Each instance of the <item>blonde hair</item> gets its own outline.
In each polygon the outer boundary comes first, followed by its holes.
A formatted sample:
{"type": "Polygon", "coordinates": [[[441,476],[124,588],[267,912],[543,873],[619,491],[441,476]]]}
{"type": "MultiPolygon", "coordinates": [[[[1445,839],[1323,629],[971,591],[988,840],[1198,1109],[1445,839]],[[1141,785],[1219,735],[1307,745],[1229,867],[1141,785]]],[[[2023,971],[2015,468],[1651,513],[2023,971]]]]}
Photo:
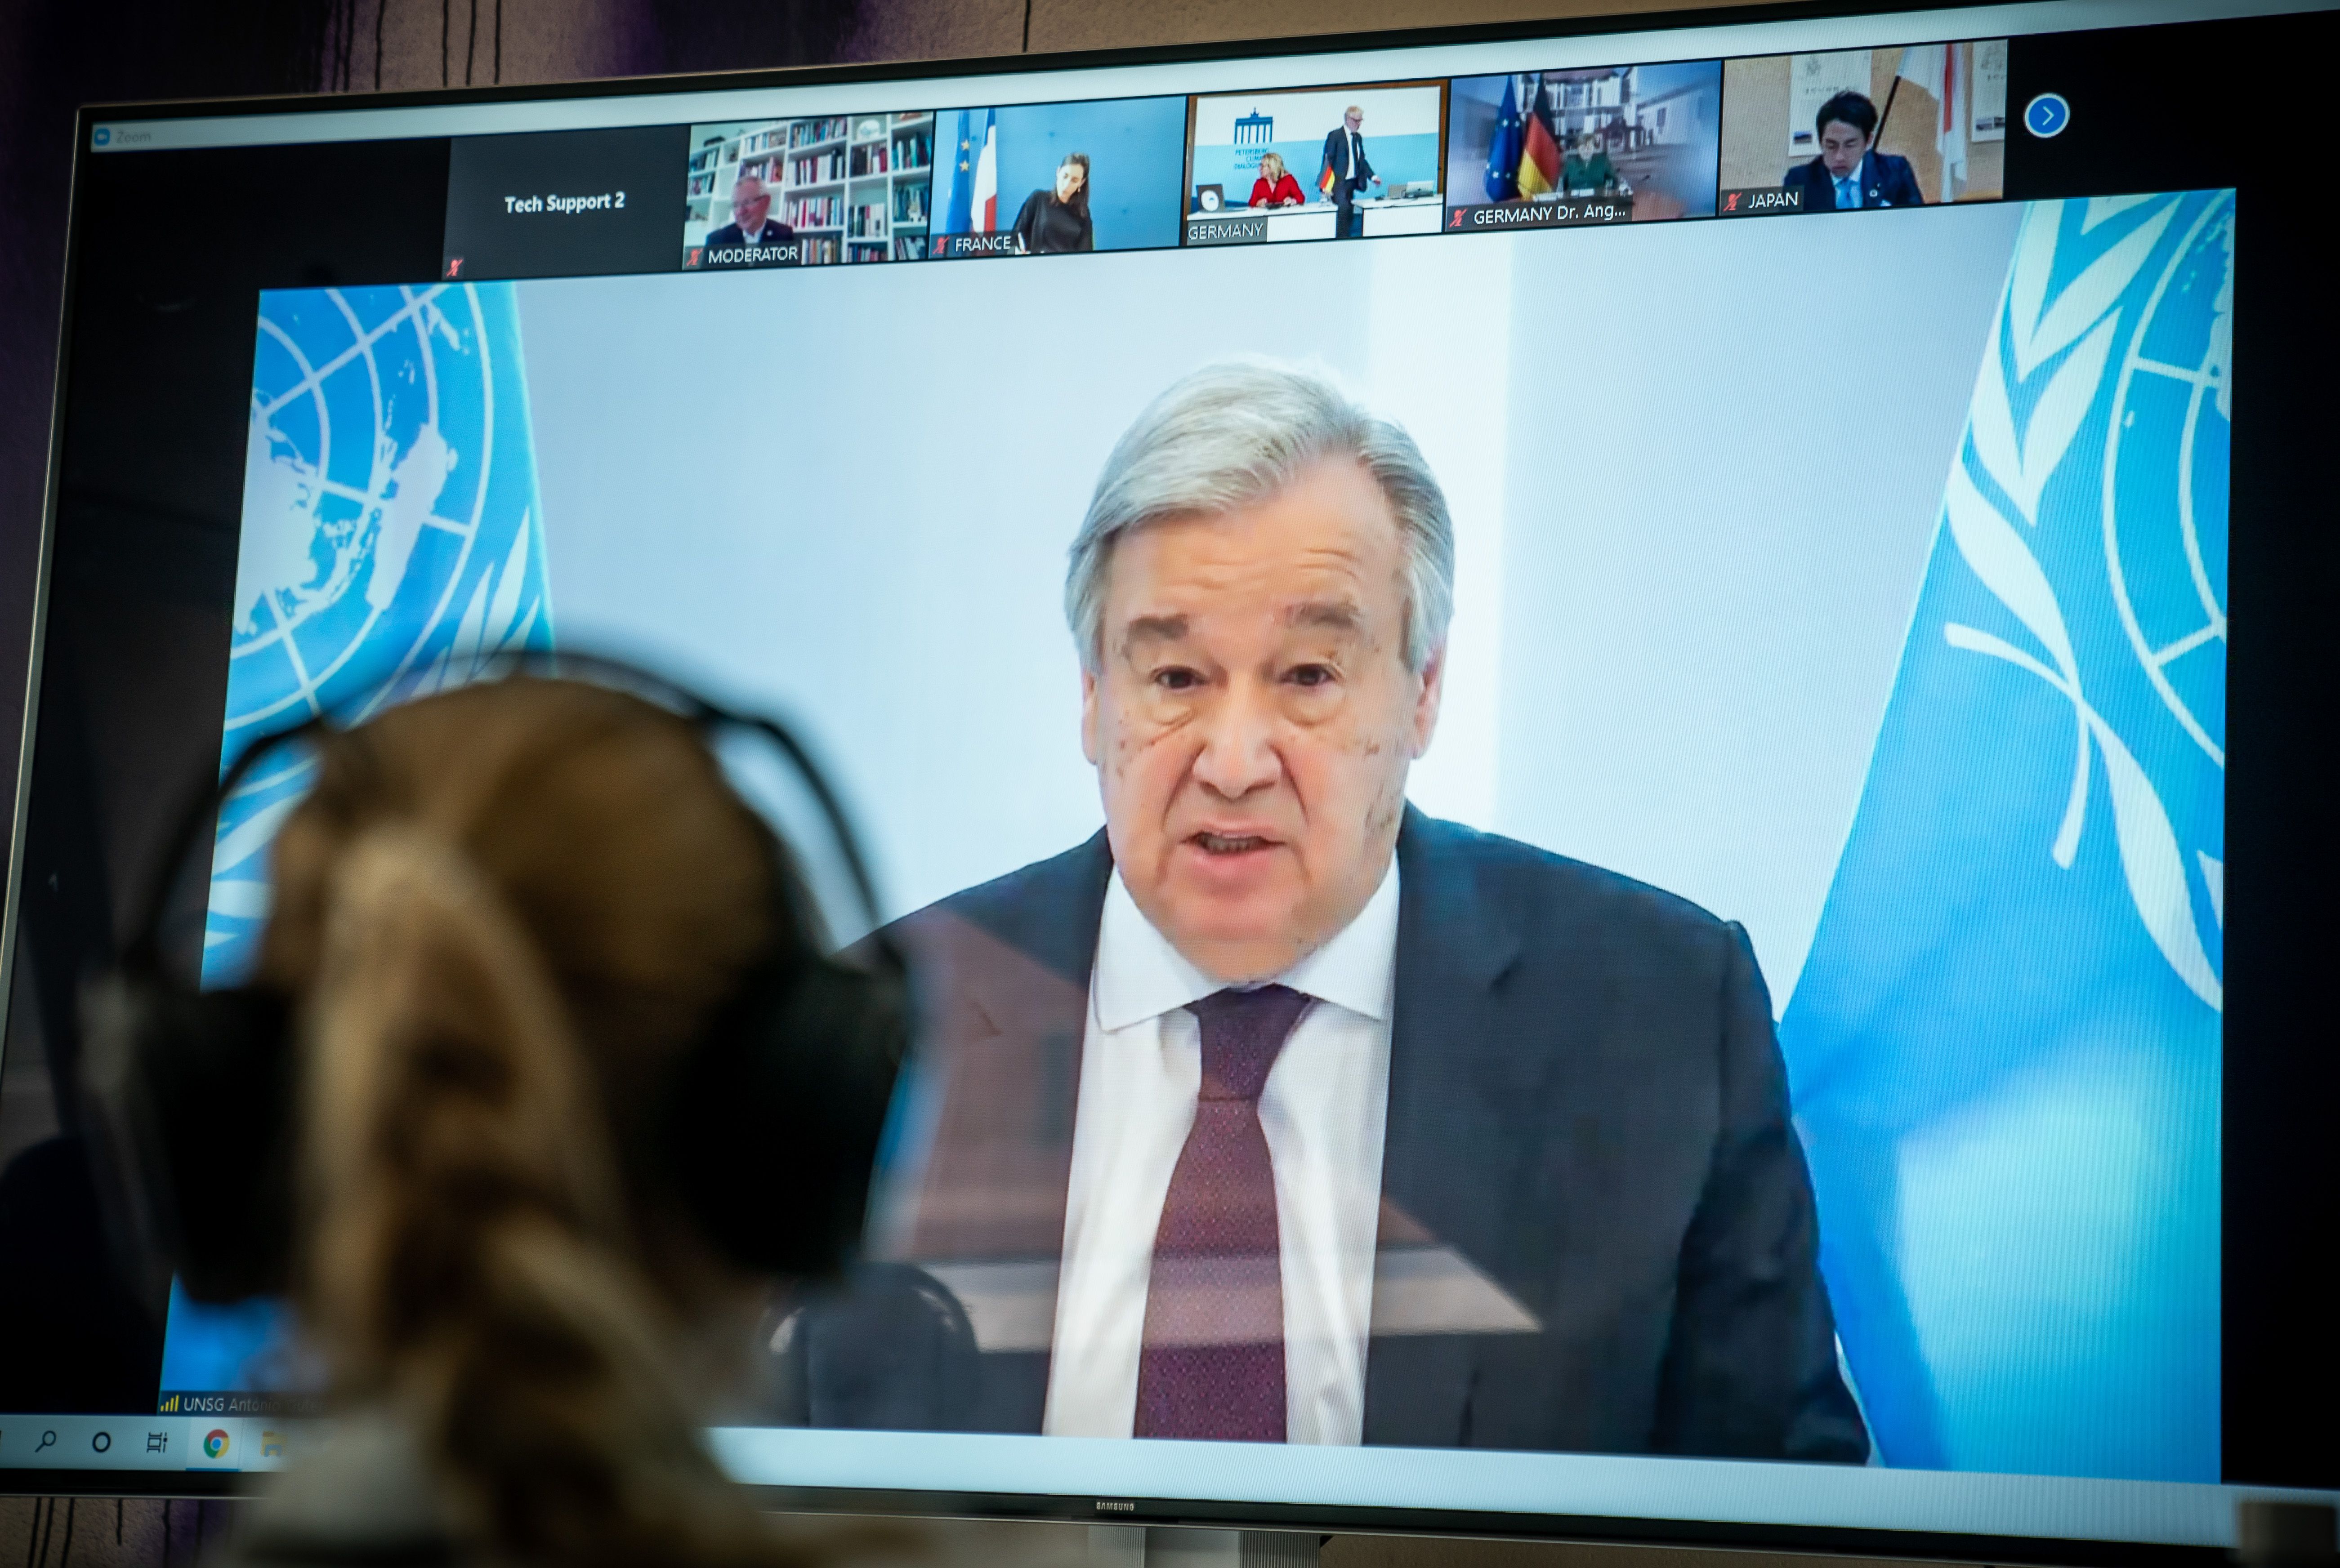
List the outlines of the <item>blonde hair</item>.
{"type": "Polygon", "coordinates": [[[1284,162],[1278,153],[1271,151],[1263,154],[1260,166],[1261,177],[1268,180],[1272,185],[1281,180],[1287,173],[1284,162]],[[1272,164],[1274,170],[1273,173],[1268,173],[1272,164]]]}
{"type": "Polygon", "coordinates": [[[660,1175],[661,1085],[788,913],[770,842],[687,722],[632,696],[565,682],[522,679],[423,698],[324,744],[314,791],[287,821],[273,850],[275,903],[261,957],[262,977],[294,1000],[299,1028],[294,1298],[341,1402],[385,1405],[411,1425],[465,1545],[512,1563],[735,1565],[795,1563],[706,1453],[681,1383],[688,1340],[754,1294],[696,1234],[660,1175]]]}

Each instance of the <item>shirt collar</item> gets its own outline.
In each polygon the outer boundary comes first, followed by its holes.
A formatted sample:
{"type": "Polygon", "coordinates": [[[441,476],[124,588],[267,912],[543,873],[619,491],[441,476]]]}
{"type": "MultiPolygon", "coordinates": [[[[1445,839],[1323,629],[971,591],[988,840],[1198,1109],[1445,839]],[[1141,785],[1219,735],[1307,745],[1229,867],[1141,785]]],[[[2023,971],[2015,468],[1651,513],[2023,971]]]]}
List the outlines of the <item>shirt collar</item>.
{"type": "MultiPolygon", "coordinates": [[[[1115,871],[1109,882],[1102,916],[1093,987],[1096,1023],[1112,1032],[1188,1005],[1225,987],[1191,963],[1145,919],[1115,871]]],[[[1387,1021],[1391,1010],[1399,909],[1397,865],[1395,856],[1363,911],[1327,942],[1274,979],[1275,982],[1378,1021],[1387,1021]]]]}

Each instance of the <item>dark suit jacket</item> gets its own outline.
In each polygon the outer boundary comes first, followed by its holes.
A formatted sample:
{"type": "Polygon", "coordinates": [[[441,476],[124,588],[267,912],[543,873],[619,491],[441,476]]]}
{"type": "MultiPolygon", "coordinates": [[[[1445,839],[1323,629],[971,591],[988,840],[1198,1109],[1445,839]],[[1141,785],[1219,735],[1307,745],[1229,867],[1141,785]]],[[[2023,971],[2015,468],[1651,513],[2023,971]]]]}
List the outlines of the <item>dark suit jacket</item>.
{"type": "MultiPolygon", "coordinates": [[[[1817,1265],[1818,1225],[1764,986],[1744,932],[1652,887],[1408,810],[1398,844],[1401,888],[1381,1231],[1363,1432],[1369,1444],[1862,1461],[1868,1437],[1838,1370],[1831,1314],[1817,1265]],[[1394,1282],[1425,1268],[1482,1281],[1453,1319],[1394,1282]]],[[[927,1026],[873,1208],[874,1284],[795,1336],[797,1420],[1037,1433],[1041,1426],[1088,988],[1112,861],[1102,833],[1076,850],[947,899],[891,928],[913,966],[927,1026]],[[969,1355],[986,1314],[921,1307],[934,1279],[1036,1281],[1010,1343],[969,1355]],[[963,1390],[947,1398],[903,1386],[906,1375],[963,1390]]]]}
{"type": "MultiPolygon", "coordinates": [[[[703,242],[704,247],[710,250],[743,247],[748,244],[740,226],[736,222],[710,232],[703,242]]],[[[776,221],[768,220],[760,243],[766,246],[788,242],[795,238],[792,227],[776,221]]]]}
{"type": "Polygon", "coordinates": [[[1344,124],[1328,133],[1324,146],[1324,162],[1318,176],[1320,183],[1324,168],[1330,168],[1335,178],[1335,200],[1340,200],[1344,190],[1353,191],[1367,182],[1374,174],[1361,133],[1356,138],[1357,165],[1353,171],[1349,166],[1349,136],[1344,124]]]}
{"type": "MultiPolygon", "coordinates": [[[[1926,204],[1909,160],[1897,154],[1881,154],[1872,150],[1865,155],[1858,175],[1864,208],[1916,206],[1926,204]]],[[[1789,171],[1782,186],[1803,191],[1801,212],[1837,212],[1834,182],[1821,158],[1817,157],[1789,171]]]]}

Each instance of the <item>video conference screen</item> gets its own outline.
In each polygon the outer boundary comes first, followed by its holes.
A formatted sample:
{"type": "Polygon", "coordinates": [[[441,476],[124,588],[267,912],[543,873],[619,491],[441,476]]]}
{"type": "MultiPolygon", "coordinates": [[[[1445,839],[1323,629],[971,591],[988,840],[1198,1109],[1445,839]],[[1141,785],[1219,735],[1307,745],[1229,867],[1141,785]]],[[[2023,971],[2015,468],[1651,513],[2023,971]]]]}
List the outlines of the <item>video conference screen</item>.
{"type": "MultiPolygon", "coordinates": [[[[515,651],[617,653],[799,725],[844,790],[920,992],[920,1040],[891,1113],[859,1262],[772,1313],[712,1441],[741,1480],[791,1488],[1671,1521],[1727,1539],[1753,1527],[2223,1546],[2237,1497],[2340,1480],[2247,1462],[2261,1405],[2234,1345],[2272,1266],[2236,1240],[2236,1120],[2238,1060],[2226,1023],[2229,522],[2245,509],[2236,333],[2258,255],[2294,242],[2236,176],[2117,137],[2205,48],[2252,58],[2330,33],[2323,15],[2087,35],[2029,8],[1950,14],[1956,34],[1880,18],[562,103],[467,133],[458,106],[382,110],[373,154],[439,171],[445,212],[397,218],[405,249],[224,291],[192,464],[208,488],[165,613],[107,645],[98,609],[158,590],[100,579],[101,519],[73,462],[106,371],[69,381],[42,699],[18,859],[0,1188],[67,1193],[69,972],[105,919],[43,904],[37,878],[74,852],[118,902],[157,847],[165,797],[310,715],[352,719],[488,675],[515,651]]],[[[90,1317],[136,1405],[63,1371],[0,1423],[0,1466],[268,1470],[316,1440],[314,1375],[285,1310],[173,1297],[161,1324],[90,1317]]],[[[220,813],[199,962],[210,984],[243,977],[269,915],[268,843],[308,783],[297,764],[255,774],[220,813]]],[[[250,156],[231,121],[96,120],[88,164],[250,156]]],[[[94,1242],[48,1276],[57,1314],[106,1298],[94,1242]]]]}

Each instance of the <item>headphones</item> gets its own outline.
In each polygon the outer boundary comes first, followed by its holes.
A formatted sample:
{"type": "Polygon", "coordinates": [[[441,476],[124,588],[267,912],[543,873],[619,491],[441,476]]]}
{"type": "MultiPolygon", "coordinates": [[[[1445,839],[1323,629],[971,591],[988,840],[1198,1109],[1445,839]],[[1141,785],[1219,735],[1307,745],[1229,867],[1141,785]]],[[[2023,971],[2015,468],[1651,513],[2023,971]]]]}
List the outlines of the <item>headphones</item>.
{"type": "MultiPolygon", "coordinates": [[[[650,702],[693,725],[709,745],[727,731],[759,735],[779,753],[820,811],[872,934],[855,948],[866,967],[822,954],[808,933],[808,896],[784,841],[766,825],[777,909],[770,942],[676,1062],[659,1116],[659,1148],[684,1208],[729,1261],[750,1272],[826,1277],[842,1269],[862,1231],[874,1162],[910,1033],[907,974],[899,953],[884,934],[868,865],[836,794],[798,739],[776,720],[733,711],[624,661],[566,653],[506,656],[490,682],[527,675],[590,679],[650,702]]],[[[167,969],[162,935],[174,885],[227,800],[261,761],[303,739],[329,745],[353,730],[320,715],[253,742],[217,780],[198,791],[170,841],[123,954],[83,988],[81,1083],[94,1174],[118,1257],[142,1297],[159,1315],[174,1274],[194,1299],[226,1302],[285,1291],[292,1280],[297,1047],[292,998],[261,983],[203,991],[167,969]]]]}

